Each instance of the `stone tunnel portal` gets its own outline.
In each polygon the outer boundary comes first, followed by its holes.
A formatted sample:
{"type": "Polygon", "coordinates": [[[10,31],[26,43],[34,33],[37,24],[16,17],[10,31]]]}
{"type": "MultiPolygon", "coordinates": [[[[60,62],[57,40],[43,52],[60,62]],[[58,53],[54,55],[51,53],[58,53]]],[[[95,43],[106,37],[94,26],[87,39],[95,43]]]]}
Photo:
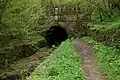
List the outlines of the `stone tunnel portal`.
{"type": "Polygon", "coordinates": [[[46,36],[45,36],[48,46],[52,47],[50,46],[55,45],[57,45],[58,46],[61,42],[66,40],[67,38],[68,40],[68,33],[67,32],[63,27],[59,26],[52,26],[49,28],[50,29],[46,31],[46,36]]]}

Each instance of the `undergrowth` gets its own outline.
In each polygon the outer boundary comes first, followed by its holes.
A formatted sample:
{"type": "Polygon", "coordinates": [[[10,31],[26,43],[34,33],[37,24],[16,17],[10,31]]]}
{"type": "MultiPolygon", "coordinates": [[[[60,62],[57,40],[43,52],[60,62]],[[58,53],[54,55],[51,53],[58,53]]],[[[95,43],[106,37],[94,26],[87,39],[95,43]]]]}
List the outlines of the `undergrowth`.
{"type": "Polygon", "coordinates": [[[106,76],[108,80],[120,80],[120,53],[119,55],[120,51],[119,50],[112,47],[109,47],[104,45],[100,43],[95,42],[95,41],[88,37],[84,37],[83,39],[89,41],[87,42],[93,45],[94,45],[94,54],[96,58],[97,56],[97,59],[98,65],[103,72],[103,76],[104,74],[106,76]]]}
{"type": "Polygon", "coordinates": [[[119,27],[120,29],[120,17],[116,17],[118,18],[111,19],[107,21],[99,22],[95,23],[91,22],[87,25],[91,27],[89,28],[92,29],[93,31],[93,29],[105,31],[113,28],[118,28],[119,27]]]}
{"type": "Polygon", "coordinates": [[[66,40],[68,41],[63,42],[58,49],[55,50],[51,56],[50,56],[42,63],[36,68],[35,72],[33,72],[33,73],[30,77],[29,76],[27,80],[84,80],[84,76],[83,71],[80,64],[80,58],[75,52],[70,41],[71,40],[66,40]]]}

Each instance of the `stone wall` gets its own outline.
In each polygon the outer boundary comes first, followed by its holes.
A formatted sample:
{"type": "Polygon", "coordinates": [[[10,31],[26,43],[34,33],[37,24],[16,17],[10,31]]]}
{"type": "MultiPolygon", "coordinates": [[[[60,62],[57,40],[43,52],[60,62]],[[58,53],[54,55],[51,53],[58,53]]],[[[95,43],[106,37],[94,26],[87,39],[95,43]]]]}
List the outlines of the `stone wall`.
{"type": "Polygon", "coordinates": [[[77,8],[73,6],[75,5],[68,5],[70,6],[62,5],[58,5],[60,6],[54,5],[56,6],[52,6],[48,5],[51,6],[46,9],[48,13],[47,16],[48,20],[51,19],[49,20],[53,19],[52,20],[49,24],[48,22],[48,27],[55,26],[53,25],[58,25],[64,28],[68,33],[69,37],[74,37],[78,35],[81,36],[86,35],[87,29],[88,15],[88,14],[84,12],[80,12],[80,7],[77,11],[76,9],[77,8]]]}

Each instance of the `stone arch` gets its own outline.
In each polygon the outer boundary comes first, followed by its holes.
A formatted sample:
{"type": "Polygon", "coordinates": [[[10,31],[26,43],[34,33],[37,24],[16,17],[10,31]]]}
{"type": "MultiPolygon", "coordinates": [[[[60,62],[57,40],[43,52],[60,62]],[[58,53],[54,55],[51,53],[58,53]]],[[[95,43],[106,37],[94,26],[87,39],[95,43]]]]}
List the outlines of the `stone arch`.
{"type": "Polygon", "coordinates": [[[48,30],[47,30],[45,34],[45,38],[47,42],[48,46],[52,47],[50,46],[54,45],[59,45],[61,42],[66,40],[67,38],[68,40],[68,34],[65,28],[60,25],[53,25],[51,26],[50,26],[48,30]]]}

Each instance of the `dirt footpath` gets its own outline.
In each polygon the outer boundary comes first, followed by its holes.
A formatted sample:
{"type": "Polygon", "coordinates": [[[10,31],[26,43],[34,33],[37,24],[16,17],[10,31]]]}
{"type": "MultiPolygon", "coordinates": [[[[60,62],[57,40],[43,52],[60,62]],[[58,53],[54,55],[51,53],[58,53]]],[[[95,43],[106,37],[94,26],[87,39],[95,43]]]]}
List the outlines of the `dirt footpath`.
{"type": "Polygon", "coordinates": [[[94,59],[93,58],[92,52],[93,54],[92,46],[85,41],[83,40],[75,39],[77,40],[73,40],[73,42],[72,40],[73,46],[78,54],[79,55],[81,56],[83,67],[85,73],[86,79],[87,80],[105,80],[102,75],[99,69],[96,65],[96,63],[94,59]]]}

